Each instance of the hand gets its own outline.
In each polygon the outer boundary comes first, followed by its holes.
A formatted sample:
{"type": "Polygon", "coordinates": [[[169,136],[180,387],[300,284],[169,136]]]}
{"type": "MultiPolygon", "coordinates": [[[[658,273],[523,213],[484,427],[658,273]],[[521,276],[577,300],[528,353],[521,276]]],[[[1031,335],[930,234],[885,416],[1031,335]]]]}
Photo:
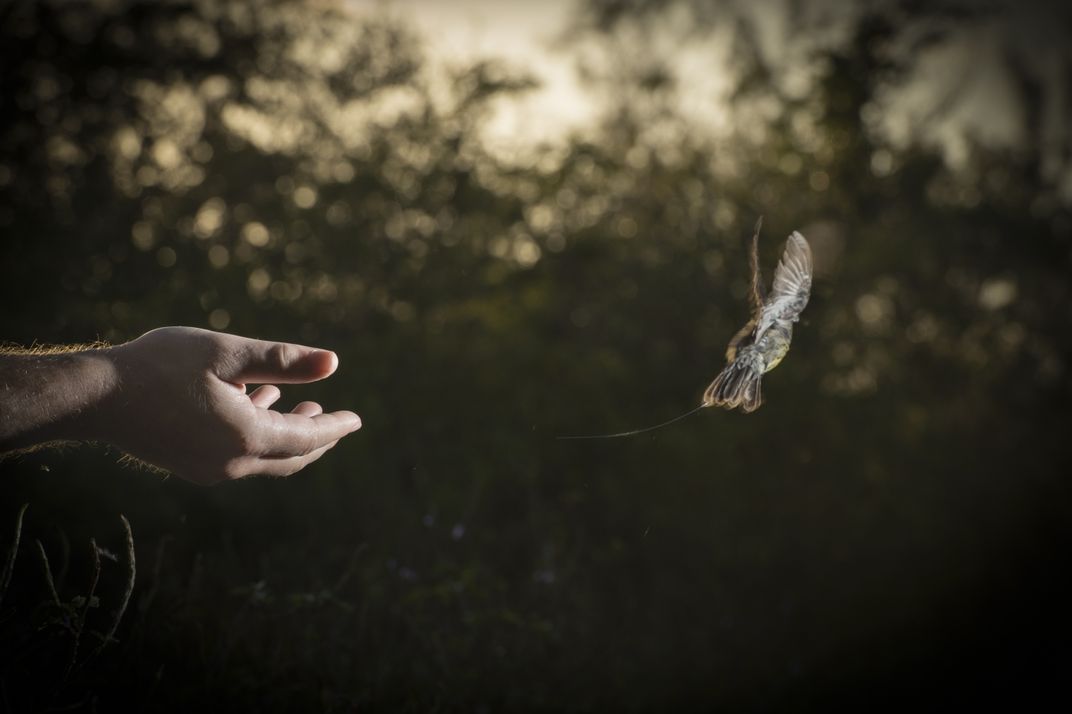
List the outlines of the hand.
{"type": "Polygon", "coordinates": [[[316,460],[343,437],[361,427],[359,415],[349,411],[327,413],[315,402],[301,402],[289,414],[268,409],[281,395],[274,383],[307,383],[333,374],[339,363],[335,353],[292,344],[262,341],[187,327],[167,327],[153,330],[128,343],[107,350],[115,366],[117,385],[105,400],[92,435],[110,442],[139,458],[192,482],[206,484],[258,474],[287,477],[316,460]],[[247,395],[246,383],[263,384],[247,395]]]}

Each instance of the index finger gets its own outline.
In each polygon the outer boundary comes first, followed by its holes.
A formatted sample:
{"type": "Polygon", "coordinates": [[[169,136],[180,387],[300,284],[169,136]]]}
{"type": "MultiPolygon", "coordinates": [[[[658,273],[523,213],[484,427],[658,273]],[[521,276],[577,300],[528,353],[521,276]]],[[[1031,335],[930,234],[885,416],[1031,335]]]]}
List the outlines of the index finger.
{"type": "Polygon", "coordinates": [[[259,436],[257,441],[261,455],[286,457],[306,455],[360,428],[362,419],[356,414],[346,410],[312,416],[290,413],[286,414],[268,410],[258,410],[256,419],[259,436]]]}

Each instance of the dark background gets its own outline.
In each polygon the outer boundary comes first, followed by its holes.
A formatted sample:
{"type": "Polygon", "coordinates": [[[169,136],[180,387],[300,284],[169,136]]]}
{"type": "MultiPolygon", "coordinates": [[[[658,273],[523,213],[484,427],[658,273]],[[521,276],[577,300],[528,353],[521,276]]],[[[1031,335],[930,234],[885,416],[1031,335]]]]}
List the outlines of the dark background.
{"type": "MultiPolygon", "coordinates": [[[[366,426],[298,476],[202,488],[117,464],[117,455],[91,446],[41,452],[0,462],[0,547],[6,554],[20,504],[29,503],[10,586],[0,607],[0,709],[301,710],[814,710],[1067,702],[1070,674],[1069,364],[1072,142],[1043,140],[1068,125],[1070,14],[1042,6],[876,3],[844,20],[844,36],[807,52],[815,72],[806,94],[784,90],[785,67],[757,52],[759,27],[733,3],[588,2],[560,42],[612,60],[586,78],[606,102],[591,132],[510,162],[486,148],[480,129],[495,101],[531,89],[532,76],[491,60],[456,67],[434,102],[420,37],[389,15],[357,18],[333,2],[0,2],[0,338],[17,344],[124,341],[162,324],[186,324],[334,349],[342,364],[327,382],[284,390],[284,409],[305,398],[360,412],[366,426]],[[725,343],[747,316],[745,241],[758,214],[766,216],[761,254],[768,278],[788,232],[799,228],[816,248],[817,282],[786,362],[763,381],[767,403],[754,415],[709,410],[657,433],[613,441],[557,441],[555,435],[619,431],[665,420],[689,408],[721,367],[725,343]],[[977,120],[1013,111],[1026,128],[1018,146],[961,131],[959,162],[924,137],[958,111],[955,95],[918,118],[915,141],[892,142],[873,126],[891,85],[928,81],[917,60],[983,26],[1016,91],[970,112],[977,120]],[[675,101],[691,88],[644,38],[663,15],[690,12],[689,41],[731,27],[734,46],[731,136],[711,139],[675,113],[675,101]],[[127,577],[121,513],[133,526],[137,584],[114,641],[95,651],[127,577]],[[93,539],[107,551],[95,600],[87,602],[93,539]],[[36,538],[49,557],[61,603],[50,600],[36,538]],[[1045,42],[1002,30],[1045,27],[1045,42]],[[85,612],[84,642],[71,659],[73,633],[85,612]],[[408,110],[371,113],[404,95],[408,110]]],[[[806,36],[839,17],[837,3],[763,6],[806,36]]]]}

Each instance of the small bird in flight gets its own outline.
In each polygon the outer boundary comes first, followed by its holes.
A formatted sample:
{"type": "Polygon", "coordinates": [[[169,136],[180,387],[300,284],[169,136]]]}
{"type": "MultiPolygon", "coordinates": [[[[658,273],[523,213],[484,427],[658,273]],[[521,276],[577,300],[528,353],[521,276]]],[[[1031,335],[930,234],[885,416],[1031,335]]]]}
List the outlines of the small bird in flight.
{"type": "Polygon", "coordinates": [[[749,296],[753,311],[751,319],[730,341],[726,353],[727,365],[706,390],[703,396],[703,406],[723,406],[730,409],[740,406],[745,412],[755,411],[762,404],[761,379],[763,374],[772,370],[780,363],[789,350],[793,328],[809,299],[812,282],[812,255],[810,247],[803,235],[796,231],[789,236],[784,253],[775,271],[771,293],[765,296],[758,260],[758,235],[763,221],[759,218],[750,245],[751,288],[749,296]]]}
{"type": "Polygon", "coordinates": [[[590,436],[566,436],[559,439],[599,439],[629,436],[661,428],[689,416],[706,407],[718,406],[730,409],[741,407],[744,412],[754,412],[762,403],[761,380],[763,375],[776,367],[788,353],[795,323],[809,300],[813,274],[811,249],[803,235],[795,230],[788,238],[783,255],[776,268],[770,295],[765,293],[758,258],[758,240],[762,222],[762,216],[755,225],[749,248],[751,275],[749,298],[752,309],[751,318],[731,340],[726,351],[727,365],[707,388],[699,406],[673,419],[651,427],[613,434],[590,436]]]}

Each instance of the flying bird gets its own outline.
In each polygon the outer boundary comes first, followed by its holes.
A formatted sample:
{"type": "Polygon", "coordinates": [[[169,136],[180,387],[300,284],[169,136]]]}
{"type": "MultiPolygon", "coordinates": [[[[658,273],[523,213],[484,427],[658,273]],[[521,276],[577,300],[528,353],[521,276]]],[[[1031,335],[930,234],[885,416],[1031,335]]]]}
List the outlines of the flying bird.
{"type": "Polygon", "coordinates": [[[659,429],[691,415],[706,407],[717,406],[732,409],[739,407],[746,412],[754,412],[762,403],[761,379],[763,375],[776,367],[784,358],[790,347],[793,329],[809,299],[813,273],[811,248],[802,234],[796,231],[789,236],[781,259],[776,267],[770,294],[765,292],[758,257],[758,240],[762,222],[761,216],[755,226],[749,248],[751,279],[749,298],[752,314],[749,320],[730,341],[726,353],[727,365],[704,392],[701,404],[693,409],[670,420],[654,426],[620,433],[590,436],[564,436],[559,439],[598,439],[624,437],[659,429]]]}
{"type": "Polygon", "coordinates": [[[758,235],[763,221],[759,218],[750,244],[751,289],[749,295],[753,313],[747,324],[731,339],[726,352],[727,365],[704,392],[702,406],[741,407],[744,412],[754,412],[762,403],[761,379],[763,374],[772,370],[781,362],[789,350],[793,329],[809,299],[813,274],[811,249],[803,235],[795,230],[788,238],[783,255],[776,268],[770,295],[765,294],[758,259],[758,235]]]}

